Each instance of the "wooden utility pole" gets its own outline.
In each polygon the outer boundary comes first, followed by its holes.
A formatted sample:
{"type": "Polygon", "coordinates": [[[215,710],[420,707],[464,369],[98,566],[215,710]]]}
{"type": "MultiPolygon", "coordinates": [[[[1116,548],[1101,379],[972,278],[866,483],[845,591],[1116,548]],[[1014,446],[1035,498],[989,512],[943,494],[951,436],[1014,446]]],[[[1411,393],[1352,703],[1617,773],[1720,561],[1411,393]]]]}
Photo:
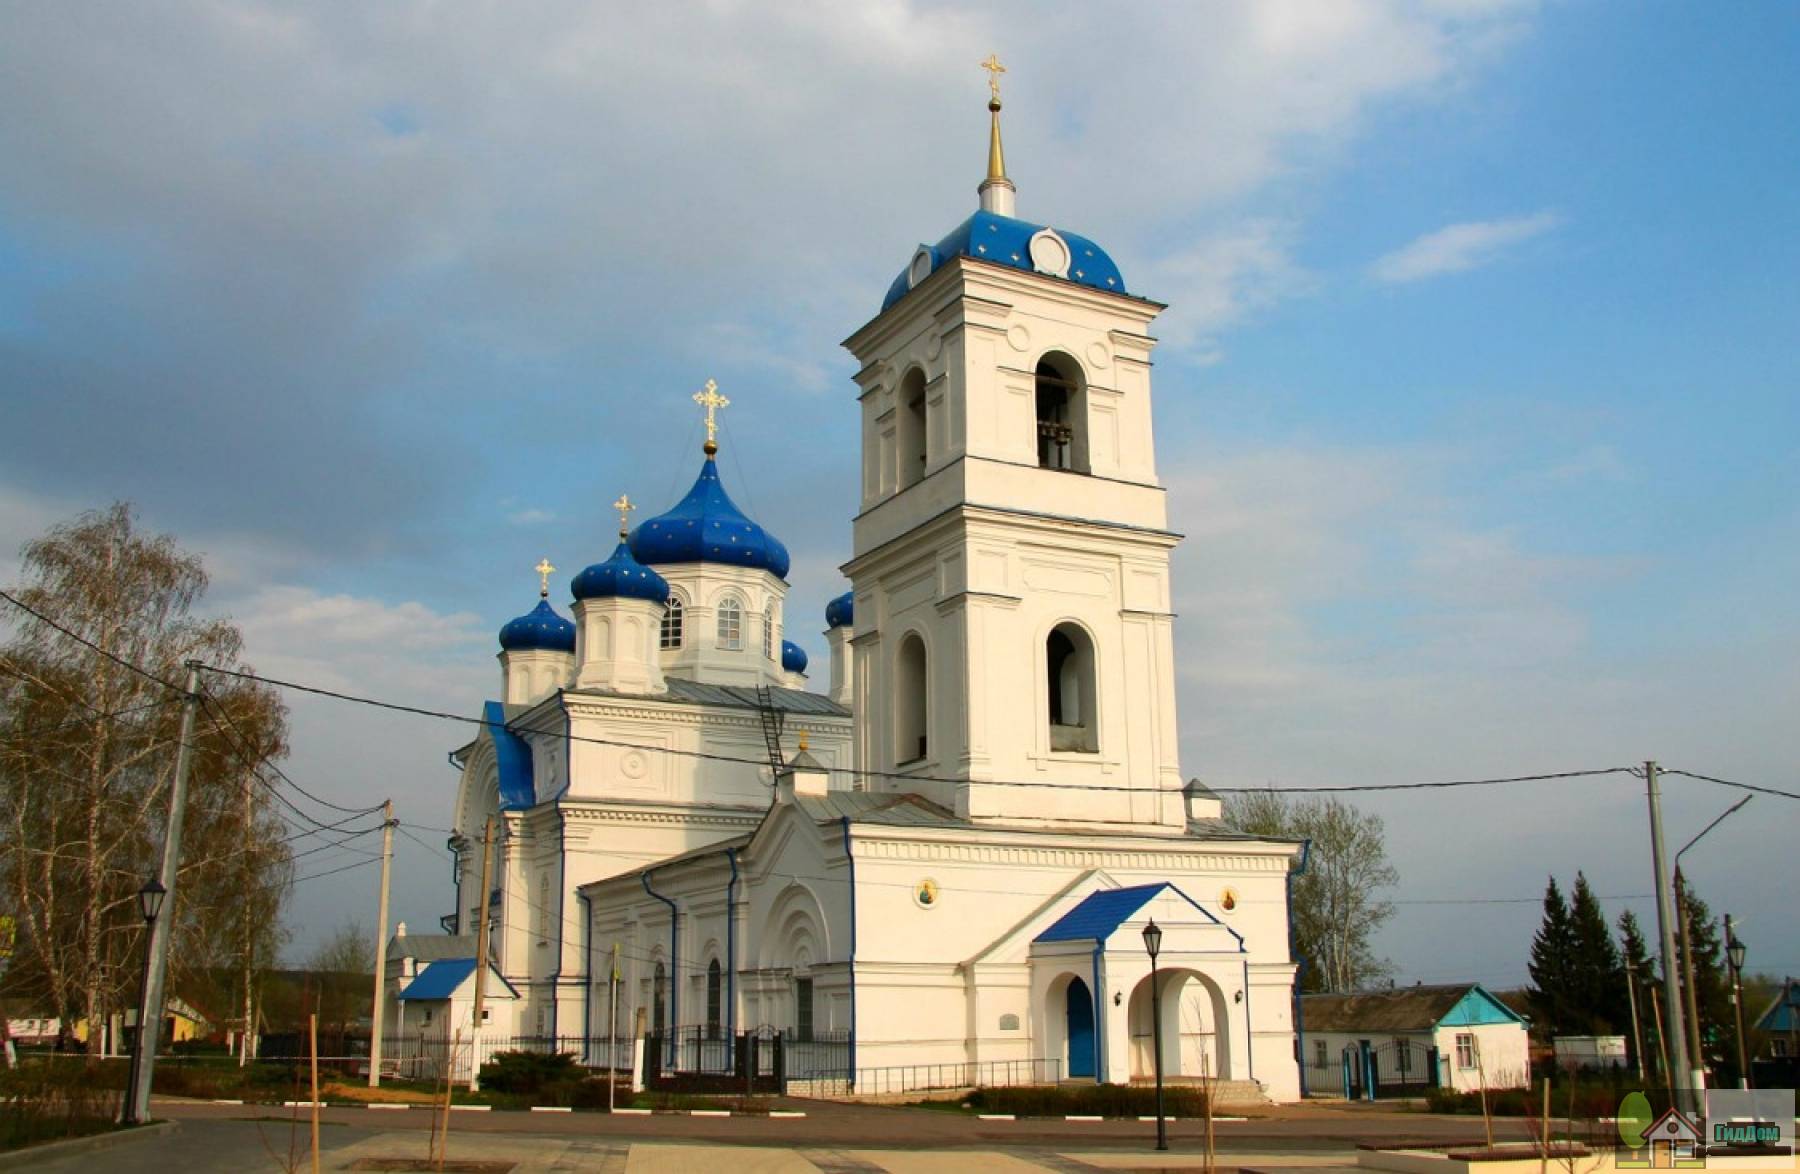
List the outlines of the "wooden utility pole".
{"type": "Polygon", "coordinates": [[[1643,1047],[1643,1040],[1635,994],[1636,988],[1636,974],[1634,964],[1627,960],[1625,967],[1627,982],[1628,1000],[1632,1025],[1633,1043],[1639,1078],[1640,1082],[1648,1083],[1643,1047]]]}
{"type": "Polygon", "coordinates": [[[486,821],[484,835],[481,882],[478,894],[475,982],[473,1005],[472,1045],[469,1081],[472,1090],[477,1084],[482,1035],[485,1013],[485,994],[488,965],[490,912],[489,903],[492,881],[492,864],[493,844],[496,828],[496,816],[490,815],[486,821]]]}
{"type": "Polygon", "coordinates": [[[1688,1055],[1691,1067],[1695,1072],[1694,1088],[1703,1087],[1705,1064],[1698,1011],[1693,953],[1691,939],[1691,913],[1686,896],[1686,885],[1678,865],[1675,872],[1675,895],[1678,929],[1678,946],[1681,958],[1688,1055]]]}
{"type": "Polygon", "coordinates": [[[311,1119],[311,1167],[314,1174],[319,1174],[321,1157],[320,1150],[320,1113],[317,1036],[317,1017],[316,1010],[309,1018],[309,1044],[311,1075],[310,1083],[311,1089],[310,1107],[311,1119]]]}
{"type": "Polygon", "coordinates": [[[381,1068],[385,1002],[385,962],[387,949],[390,883],[394,821],[392,800],[383,803],[383,842],[374,977],[368,1086],[372,1088],[379,1086],[381,1068]]]}

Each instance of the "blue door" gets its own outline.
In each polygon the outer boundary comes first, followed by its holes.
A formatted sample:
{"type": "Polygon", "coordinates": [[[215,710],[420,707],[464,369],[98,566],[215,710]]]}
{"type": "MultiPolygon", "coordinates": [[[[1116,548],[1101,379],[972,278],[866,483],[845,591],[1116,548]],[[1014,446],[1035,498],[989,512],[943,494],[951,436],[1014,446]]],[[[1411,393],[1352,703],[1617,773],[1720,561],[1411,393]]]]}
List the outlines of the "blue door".
{"type": "Polygon", "coordinates": [[[1066,1033],[1068,1044],[1068,1078],[1095,1078],[1094,1008],[1091,993],[1086,983],[1081,978],[1074,978],[1069,984],[1066,994],[1066,1033]]]}

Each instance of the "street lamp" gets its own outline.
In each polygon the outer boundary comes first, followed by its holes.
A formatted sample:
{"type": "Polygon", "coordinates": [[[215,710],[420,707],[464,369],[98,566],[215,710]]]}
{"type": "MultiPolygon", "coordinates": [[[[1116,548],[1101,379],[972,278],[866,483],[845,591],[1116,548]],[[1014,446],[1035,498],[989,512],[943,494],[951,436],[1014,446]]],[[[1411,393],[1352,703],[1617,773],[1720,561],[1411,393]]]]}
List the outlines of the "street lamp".
{"type": "Polygon", "coordinates": [[[1751,1087],[1750,1072],[1747,1059],[1741,981],[1741,976],[1747,952],[1744,942],[1736,934],[1732,916],[1728,913],[1724,919],[1727,944],[1726,953],[1731,977],[1737,1040],[1737,1052],[1740,1088],[1747,1089],[1751,1087]]]}
{"type": "MultiPolygon", "coordinates": [[[[1684,994],[1688,1057],[1691,1067],[1688,1088],[1698,1090],[1705,1088],[1705,1063],[1700,1027],[1692,951],[1690,916],[1681,864],[1682,856],[1725,820],[1745,806],[1754,796],[1746,795],[1703,828],[1675,853],[1673,864],[1675,888],[1675,917],[1679,942],[1679,962],[1684,994]]],[[[1675,1013],[1671,1010],[1671,1024],[1675,1013]]]]}
{"type": "Polygon", "coordinates": [[[1155,1076],[1155,1095],[1157,1126],[1157,1150],[1165,1152],[1168,1148],[1163,1093],[1163,1067],[1159,979],[1157,964],[1163,933],[1152,918],[1141,933],[1151,962],[1153,1052],[1155,1076]]]}
{"type": "Polygon", "coordinates": [[[160,1022],[160,1008],[154,1017],[148,1006],[151,954],[151,932],[163,906],[167,893],[165,886],[153,875],[138,891],[138,905],[146,926],[143,972],[141,979],[137,1032],[134,1041],[124,1107],[121,1115],[124,1123],[130,1125],[144,1124],[136,1109],[137,1077],[142,1065],[145,1035],[153,1018],[160,1022]]]}

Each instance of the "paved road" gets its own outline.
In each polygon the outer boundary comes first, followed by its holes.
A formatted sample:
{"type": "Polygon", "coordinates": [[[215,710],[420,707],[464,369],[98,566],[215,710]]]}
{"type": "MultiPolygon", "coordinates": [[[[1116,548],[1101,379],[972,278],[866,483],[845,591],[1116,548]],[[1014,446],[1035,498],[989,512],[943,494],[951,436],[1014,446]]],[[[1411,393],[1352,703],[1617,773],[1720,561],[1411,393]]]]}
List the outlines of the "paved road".
{"type": "MultiPolygon", "coordinates": [[[[451,1158],[512,1163],[515,1174],[661,1174],[678,1171],[739,1174],[948,1174],[953,1171],[1054,1172],[1065,1174],[1199,1168],[1203,1133],[1199,1123],[1177,1122],[1171,1125],[1172,1152],[1160,1156],[1151,1149],[1155,1126],[1139,1122],[986,1121],[937,1110],[805,1103],[806,1118],[609,1117],[603,1114],[454,1113],[451,1128],[451,1158]]],[[[305,1110],[157,1101],[155,1111],[180,1123],[177,1132],[99,1152],[40,1163],[33,1168],[49,1171],[119,1171],[123,1174],[219,1174],[307,1167],[308,1122],[305,1110]]],[[[1480,1121],[1384,1111],[1330,1110],[1309,1106],[1276,1110],[1254,1120],[1218,1123],[1221,1168],[1309,1170],[1311,1174],[1353,1167],[1358,1142],[1412,1140],[1469,1140],[1480,1133],[1480,1121]]],[[[433,1115],[423,1110],[389,1111],[344,1108],[322,1112],[322,1168],[350,1170],[362,1159],[426,1156],[433,1115]]]]}

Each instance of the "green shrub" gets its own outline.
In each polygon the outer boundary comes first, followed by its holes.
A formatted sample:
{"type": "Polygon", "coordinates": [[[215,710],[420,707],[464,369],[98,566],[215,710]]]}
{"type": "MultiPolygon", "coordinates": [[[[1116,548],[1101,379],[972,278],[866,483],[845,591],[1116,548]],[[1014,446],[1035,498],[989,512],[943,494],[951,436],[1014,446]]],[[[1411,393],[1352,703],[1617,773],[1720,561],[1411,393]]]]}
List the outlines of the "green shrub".
{"type": "MultiPolygon", "coordinates": [[[[1009,1113],[1017,1116],[1054,1117],[1073,1115],[1134,1118],[1154,1114],[1156,1110],[1155,1088],[1146,1086],[1101,1084],[1090,1086],[1025,1086],[977,1089],[965,1096],[941,1103],[968,1107],[980,1113],[1009,1113]]],[[[1164,1091],[1164,1112],[1171,1117],[1194,1118],[1205,1114],[1205,1095],[1200,1089],[1190,1086],[1167,1086],[1164,1091]]]]}
{"type": "Polygon", "coordinates": [[[550,1086],[578,1082],[585,1076],[570,1053],[545,1054],[521,1051],[498,1052],[479,1069],[479,1085],[482,1090],[496,1093],[535,1095],[550,1086]]]}
{"type": "Polygon", "coordinates": [[[89,1063],[85,1057],[61,1056],[32,1060],[0,1074],[0,1149],[11,1149],[35,1143],[102,1132],[113,1128],[120,1095],[107,1086],[103,1065],[89,1063]]]}

